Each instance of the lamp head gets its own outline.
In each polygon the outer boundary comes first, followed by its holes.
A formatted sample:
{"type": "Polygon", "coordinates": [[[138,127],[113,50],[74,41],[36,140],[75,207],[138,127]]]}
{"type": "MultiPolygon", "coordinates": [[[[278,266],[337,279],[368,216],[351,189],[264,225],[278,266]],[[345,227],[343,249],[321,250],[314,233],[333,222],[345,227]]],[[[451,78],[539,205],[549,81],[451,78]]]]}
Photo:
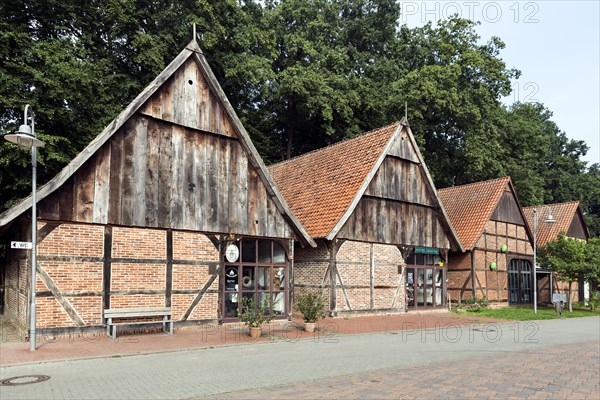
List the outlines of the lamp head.
{"type": "Polygon", "coordinates": [[[551,213],[549,212],[545,219],[545,223],[551,224],[555,222],[555,219],[551,213]]]}
{"type": "Polygon", "coordinates": [[[29,135],[33,135],[31,126],[24,124],[22,124],[16,133],[19,134],[29,135]]]}
{"type": "Polygon", "coordinates": [[[45,143],[37,138],[29,132],[30,133],[22,132],[22,128],[30,128],[26,125],[21,125],[18,132],[4,135],[5,139],[10,142],[18,145],[22,147],[30,148],[33,147],[44,147],[45,143]]]}

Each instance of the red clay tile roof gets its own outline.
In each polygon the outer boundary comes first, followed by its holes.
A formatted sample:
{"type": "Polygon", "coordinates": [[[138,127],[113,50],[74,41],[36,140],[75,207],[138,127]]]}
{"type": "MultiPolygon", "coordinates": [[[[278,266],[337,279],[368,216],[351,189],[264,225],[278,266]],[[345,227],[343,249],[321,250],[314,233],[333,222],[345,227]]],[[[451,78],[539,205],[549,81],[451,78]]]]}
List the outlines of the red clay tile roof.
{"type": "Polygon", "coordinates": [[[510,177],[504,177],[498,179],[462,185],[438,190],[438,195],[459,238],[459,239],[466,251],[472,250],[476,242],[481,235],[487,222],[490,218],[506,186],[510,181],[510,177]]]}
{"type": "Polygon", "coordinates": [[[365,133],[358,137],[335,144],[268,167],[280,191],[295,215],[313,238],[327,237],[348,208],[389,141],[396,129],[400,127],[400,122],[365,133]]]}
{"type": "Polygon", "coordinates": [[[537,246],[542,246],[549,242],[557,239],[560,232],[567,233],[572,222],[579,208],[579,201],[574,201],[570,202],[560,203],[546,205],[534,206],[523,208],[524,214],[531,230],[533,233],[533,209],[538,208],[537,246]],[[547,216],[549,209],[555,219],[555,223],[544,223],[547,216]]]}

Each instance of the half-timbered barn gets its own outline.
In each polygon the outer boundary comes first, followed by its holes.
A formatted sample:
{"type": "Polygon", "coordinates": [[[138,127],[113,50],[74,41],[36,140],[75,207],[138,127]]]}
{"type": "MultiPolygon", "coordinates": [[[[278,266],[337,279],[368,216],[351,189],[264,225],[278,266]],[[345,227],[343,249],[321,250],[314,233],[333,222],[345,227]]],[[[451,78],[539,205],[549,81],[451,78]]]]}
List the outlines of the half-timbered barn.
{"type": "Polygon", "coordinates": [[[458,302],[473,298],[486,298],[495,305],[533,303],[532,289],[533,239],[510,177],[463,185],[439,190],[439,196],[465,250],[464,252],[450,252],[448,262],[448,293],[451,301],[458,302]]]}
{"type": "MultiPolygon", "coordinates": [[[[38,191],[37,250],[37,327],[40,331],[63,329],[74,331],[97,328],[106,323],[105,310],[168,307],[176,324],[201,321],[235,321],[241,297],[270,299],[275,316],[284,318],[290,315],[290,276],[295,240],[303,246],[315,245],[283,199],[254,146],[227,99],[196,42],[192,41],[140,95],[131,103],[65,168],[38,191]]],[[[30,251],[8,248],[2,266],[4,274],[5,316],[25,332],[28,324],[30,275],[30,251]]],[[[0,235],[4,243],[31,240],[30,196],[0,216],[0,235]]]]}
{"type": "Polygon", "coordinates": [[[317,247],[300,249],[295,253],[294,282],[295,293],[310,291],[322,294],[328,303],[330,314],[357,312],[403,312],[407,309],[443,308],[445,304],[445,262],[449,248],[460,250],[460,245],[439,200],[434,186],[407,122],[403,121],[292,159],[270,167],[270,171],[293,212],[317,243],[317,247]]]}
{"type": "MultiPolygon", "coordinates": [[[[588,240],[590,235],[581,210],[579,201],[568,202],[530,207],[526,207],[523,209],[529,228],[533,230],[534,209],[537,209],[538,215],[538,227],[536,236],[538,248],[551,241],[557,240],[560,233],[564,233],[567,237],[583,240],[588,240]],[[552,224],[543,223],[548,215],[549,211],[555,220],[552,224]]],[[[552,293],[567,293],[568,284],[558,281],[549,270],[541,269],[537,271],[538,279],[538,286],[540,293],[540,301],[546,303],[551,301],[551,292],[550,288],[552,285],[552,293]]],[[[572,301],[589,299],[589,285],[585,284],[582,278],[578,285],[578,293],[572,293],[572,301]]]]}

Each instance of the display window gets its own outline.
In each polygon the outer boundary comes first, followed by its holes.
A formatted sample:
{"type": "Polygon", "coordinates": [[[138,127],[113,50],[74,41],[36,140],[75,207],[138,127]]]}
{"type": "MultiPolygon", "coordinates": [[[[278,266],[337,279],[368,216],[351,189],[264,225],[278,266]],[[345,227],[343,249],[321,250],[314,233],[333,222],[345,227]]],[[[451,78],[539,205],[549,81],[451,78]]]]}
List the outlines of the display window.
{"type": "Polygon", "coordinates": [[[247,238],[229,245],[226,249],[224,266],[222,275],[223,283],[223,320],[237,320],[240,311],[241,298],[245,297],[252,298],[257,302],[261,302],[267,299],[270,303],[274,317],[286,317],[288,313],[288,269],[286,252],[281,244],[273,240],[263,239],[251,239],[247,238]],[[230,247],[239,246],[239,251],[230,247]]]}

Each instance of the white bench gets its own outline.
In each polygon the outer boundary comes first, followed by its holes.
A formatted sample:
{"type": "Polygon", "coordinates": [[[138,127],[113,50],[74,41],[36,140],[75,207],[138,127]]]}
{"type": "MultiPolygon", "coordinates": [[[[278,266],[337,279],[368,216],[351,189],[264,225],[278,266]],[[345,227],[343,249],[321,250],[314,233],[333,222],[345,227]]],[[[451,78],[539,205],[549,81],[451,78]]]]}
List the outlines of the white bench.
{"type": "Polygon", "coordinates": [[[171,318],[171,307],[162,307],[160,308],[141,308],[119,309],[104,309],[104,317],[107,321],[107,335],[115,339],[117,334],[117,326],[132,325],[149,324],[162,322],[163,328],[163,332],[173,334],[173,322],[171,318]],[[162,317],[161,321],[152,320],[136,321],[117,323],[113,321],[114,319],[152,317],[158,317],[162,317]],[[167,324],[169,324],[169,329],[167,332],[167,324]]]}

